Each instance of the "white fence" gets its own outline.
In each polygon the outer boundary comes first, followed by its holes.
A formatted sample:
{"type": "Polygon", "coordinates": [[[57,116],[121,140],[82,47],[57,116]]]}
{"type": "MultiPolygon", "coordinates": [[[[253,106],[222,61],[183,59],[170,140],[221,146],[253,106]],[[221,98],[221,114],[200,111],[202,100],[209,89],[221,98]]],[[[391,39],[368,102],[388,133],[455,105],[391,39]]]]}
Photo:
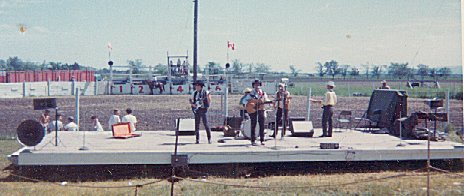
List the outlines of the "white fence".
{"type": "Polygon", "coordinates": [[[13,83],[0,83],[0,98],[14,98],[31,97],[54,96],[59,96],[74,95],[75,89],[79,88],[80,95],[98,95],[107,94],[106,90],[107,82],[75,82],[71,81],[67,82],[55,82],[51,81],[49,82],[35,82],[13,83]]]}

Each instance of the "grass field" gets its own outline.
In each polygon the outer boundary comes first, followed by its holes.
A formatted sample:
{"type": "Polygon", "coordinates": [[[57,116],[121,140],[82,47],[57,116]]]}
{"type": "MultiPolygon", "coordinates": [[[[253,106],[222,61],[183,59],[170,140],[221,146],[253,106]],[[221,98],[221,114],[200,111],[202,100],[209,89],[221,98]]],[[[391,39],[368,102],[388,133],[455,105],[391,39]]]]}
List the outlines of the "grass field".
{"type": "MultiPolygon", "coordinates": [[[[292,176],[275,176],[248,178],[244,177],[238,178],[207,177],[199,179],[186,178],[175,184],[175,195],[426,195],[426,173],[422,172],[402,171],[382,171],[380,172],[352,173],[320,173],[292,176]]],[[[48,182],[16,177],[12,167],[7,167],[10,163],[5,159],[6,155],[18,149],[20,145],[14,140],[0,140],[1,155],[0,160],[1,171],[0,180],[1,195],[135,195],[136,191],[141,195],[169,195],[171,183],[166,180],[138,177],[126,179],[111,179],[95,182],[48,182]],[[142,186],[134,187],[143,184],[147,184],[142,186]]],[[[447,174],[433,172],[431,178],[431,187],[430,194],[435,195],[462,195],[464,191],[464,171],[447,174]]]]}
{"type": "MultiPolygon", "coordinates": [[[[440,84],[441,88],[415,87],[417,88],[411,89],[406,87],[405,82],[391,82],[387,84],[393,89],[398,89],[407,91],[410,98],[435,98],[433,97],[445,98],[446,92],[450,91],[450,97],[456,99],[460,98],[462,100],[463,87],[462,83],[453,83],[449,82],[440,84]]],[[[345,97],[353,96],[354,94],[358,94],[358,96],[370,96],[373,90],[378,88],[381,84],[377,81],[335,81],[336,86],[335,91],[338,96],[345,97]]],[[[324,80],[319,82],[311,82],[297,83],[292,87],[288,87],[289,92],[294,95],[308,95],[309,90],[311,87],[311,94],[315,96],[320,96],[324,94],[326,90],[324,80]]]]}

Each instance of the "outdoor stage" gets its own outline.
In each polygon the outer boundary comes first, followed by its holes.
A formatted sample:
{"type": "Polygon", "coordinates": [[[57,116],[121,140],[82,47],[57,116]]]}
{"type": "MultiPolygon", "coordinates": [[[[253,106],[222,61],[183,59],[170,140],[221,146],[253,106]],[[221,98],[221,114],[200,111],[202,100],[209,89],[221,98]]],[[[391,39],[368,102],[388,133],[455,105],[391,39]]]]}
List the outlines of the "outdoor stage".
{"type": "MultiPolygon", "coordinates": [[[[212,144],[207,144],[205,131],[202,129],[200,144],[195,144],[195,135],[179,136],[178,155],[188,155],[188,164],[250,163],[269,162],[304,162],[327,161],[382,161],[427,160],[427,140],[403,140],[387,134],[372,134],[353,130],[334,133],[332,138],[286,137],[281,141],[279,136],[276,141],[272,138],[266,136],[265,145],[251,146],[249,140],[229,138],[224,138],[222,132],[212,132],[212,144]],[[320,143],[329,143],[331,142],[339,143],[341,149],[320,149],[320,143]],[[217,143],[223,138],[226,143],[217,143]],[[401,142],[405,146],[398,146],[401,142]]],[[[59,135],[59,144],[55,146],[55,133],[48,134],[35,148],[23,148],[9,156],[9,160],[16,165],[22,166],[57,165],[121,165],[132,164],[136,165],[143,164],[155,165],[160,164],[171,164],[171,156],[175,152],[175,131],[158,131],[142,132],[142,136],[125,139],[114,139],[111,132],[85,132],[85,145],[89,150],[79,150],[83,145],[84,132],[69,132],[61,131],[59,135]]],[[[464,159],[464,144],[446,141],[435,142],[431,141],[431,159],[464,159]]],[[[321,130],[316,128],[314,136],[321,135],[321,130]]]]}

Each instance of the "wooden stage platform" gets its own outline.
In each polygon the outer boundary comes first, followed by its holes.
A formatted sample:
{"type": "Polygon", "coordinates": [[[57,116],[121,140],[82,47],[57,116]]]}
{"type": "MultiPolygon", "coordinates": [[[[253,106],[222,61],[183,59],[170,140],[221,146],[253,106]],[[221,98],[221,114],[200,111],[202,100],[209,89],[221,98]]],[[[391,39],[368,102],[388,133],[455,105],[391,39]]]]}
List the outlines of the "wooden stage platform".
{"type": "MultiPolygon", "coordinates": [[[[427,140],[403,140],[387,134],[374,134],[351,130],[340,132],[334,132],[333,138],[285,137],[282,141],[279,136],[277,140],[266,136],[265,145],[252,146],[249,140],[229,138],[224,138],[222,132],[212,132],[212,144],[207,143],[205,131],[201,130],[201,144],[195,144],[195,136],[191,135],[185,136],[179,136],[178,154],[188,156],[188,164],[252,163],[267,162],[302,162],[325,161],[382,161],[427,160],[427,140]],[[320,149],[320,143],[331,143],[329,142],[339,143],[340,149],[320,149]],[[223,143],[217,143],[220,139],[225,139],[223,143]],[[402,146],[398,146],[401,142],[402,146]]],[[[152,131],[150,132],[142,132],[142,136],[128,139],[114,139],[111,132],[85,132],[85,144],[83,142],[84,132],[59,132],[59,143],[56,147],[54,133],[48,135],[35,147],[23,148],[8,156],[9,160],[16,165],[22,166],[71,165],[135,165],[146,164],[150,165],[171,164],[171,156],[175,152],[175,131],[152,131]],[[88,150],[78,150],[85,145],[88,150]]],[[[431,159],[464,159],[464,144],[446,141],[431,142],[431,159]]],[[[315,136],[320,135],[321,129],[315,129],[315,136]]]]}

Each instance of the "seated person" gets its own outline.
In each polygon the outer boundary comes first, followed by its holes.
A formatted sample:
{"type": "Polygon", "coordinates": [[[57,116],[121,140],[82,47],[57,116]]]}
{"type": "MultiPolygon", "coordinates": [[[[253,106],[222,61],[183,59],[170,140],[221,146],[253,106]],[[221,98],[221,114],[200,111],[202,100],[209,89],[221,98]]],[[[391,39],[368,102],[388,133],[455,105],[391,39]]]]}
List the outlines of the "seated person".
{"type": "Polygon", "coordinates": [[[68,118],[69,123],[64,126],[64,130],[67,131],[78,131],[78,126],[74,121],[74,117],[70,116],[68,118]]]}
{"type": "Polygon", "coordinates": [[[137,119],[133,114],[132,116],[132,112],[133,112],[131,108],[127,108],[126,111],[127,115],[123,116],[123,119],[122,117],[121,122],[128,122],[130,123],[130,127],[131,131],[132,132],[136,131],[136,127],[137,119]]]}
{"type": "Polygon", "coordinates": [[[104,131],[101,124],[100,123],[97,116],[96,117],[95,115],[91,117],[92,123],[92,130],[90,131],[104,131]]]}

